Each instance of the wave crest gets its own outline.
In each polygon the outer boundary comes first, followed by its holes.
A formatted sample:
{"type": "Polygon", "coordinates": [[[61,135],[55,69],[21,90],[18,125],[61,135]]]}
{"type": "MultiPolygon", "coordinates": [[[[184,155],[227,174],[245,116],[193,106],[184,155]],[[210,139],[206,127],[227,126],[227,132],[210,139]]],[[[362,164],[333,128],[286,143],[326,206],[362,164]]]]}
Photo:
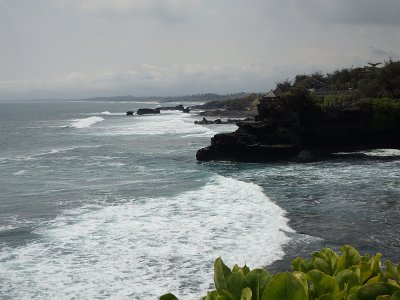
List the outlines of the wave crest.
{"type": "Polygon", "coordinates": [[[209,287],[212,280],[212,267],[214,259],[220,255],[230,267],[233,263],[244,264],[245,260],[250,268],[264,266],[283,256],[282,246],[290,240],[284,232],[292,232],[285,217],[285,211],[272,202],[258,185],[216,175],[211,181],[200,189],[184,192],[172,197],[145,198],[119,205],[108,206],[95,209],[81,208],[63,215],[37,233],[43,236],[42,241],[16,249],[12,255],[0,255],[0,261],[4,261],[0,273],[0,280],[5,283],[0,289],[0,296],[13,293],[17,298],[56,298],[66,294],[72,297],[92,299],[106,295],[110,298],[154,299],[167,291],[173,292],[184,299],[197,299],[209,287]],[[34,278],[31,274],[37,274],[34,278]]]}
{"type": "Polygon", "coordinates": [[[95,124],[101,121],[104,121],[105,119],[101,117],[96,116],[92,116],[87,118],[74,120],[71,125],[72,127],[79,128],[86,128],[90,127],[95,124]]]}

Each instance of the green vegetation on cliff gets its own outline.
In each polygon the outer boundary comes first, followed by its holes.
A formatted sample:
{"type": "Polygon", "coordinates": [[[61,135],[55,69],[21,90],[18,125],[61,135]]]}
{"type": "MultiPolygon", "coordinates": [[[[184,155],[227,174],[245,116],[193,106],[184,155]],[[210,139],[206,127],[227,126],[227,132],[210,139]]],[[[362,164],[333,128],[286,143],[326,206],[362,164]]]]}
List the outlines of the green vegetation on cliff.
{"type": "Polygon", "coordinates": [[[293,88],[303,88],[321,94],[344,93],[355,92],[359,98],[385,98],[400,99],[400,61],[394,61],[390,60],[383,63],[369,63],[366,67],[350,68],[346,68],[329,73],[325,75],[319,72],[307,75],[306,74],[296,75],[293,81],[287,80],[277,83],[277,91],[285,92],[293,88]]]}
{"type": "Polygon", "coordinates": [[[371,127],[377,130],[393,130],[400,128],[400,101],[394,101],[390,99],[384,98],[382,99],[374,99],[370,100],[370,104],[372,107],[372,116],[371,127]]]}
{"type": "MultiPolygon", "coordinates": [[[[277,83],[275,93],[279,95],[281,103],[293,102],[285,107],[299,107],[299,102],[305,107],[298,110],[302,112],[303,120],[316,121],[325,111],[325,116],[331,117],[335,109],[339,125],[345,115],[352,111],[354,116],[357,116],[357,123],[376,131],[398,130],[400,126],[400,61],[389,60],[383,64],[379,63],[370,63],[362,68],[346,68],[324,75],[318,72],[308,75],[296,75],[293,81],[287,80],[277,83]]],[[[262,114],[269,114],[265,110],[262,114]]]]}

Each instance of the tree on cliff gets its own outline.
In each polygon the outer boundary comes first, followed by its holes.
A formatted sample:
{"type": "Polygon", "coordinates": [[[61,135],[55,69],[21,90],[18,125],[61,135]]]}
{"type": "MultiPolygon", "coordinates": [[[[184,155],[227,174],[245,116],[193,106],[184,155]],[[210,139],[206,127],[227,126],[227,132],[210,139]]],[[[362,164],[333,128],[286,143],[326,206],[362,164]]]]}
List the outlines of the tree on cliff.
{"type": "Polygon", "coordinates": [[[394,62],[390,59],[387,63],[386,61],[384,68],[382,68],[380,74],[379,73],[380,84],[381,84],[385,94],[384,96],[390,97],[393,98],[400,98],[400,61],[394,62]]]}
{"type": "Polygon", "coordinates": [[[390,59],[380,68],[381,63],[368,63],[368,65],[363,67],[338,69],[331,73],[324,75],[320,72],[316,72],[312,74],[300,74],[295,76],[293,83],[288,79],[282,82],[276,84],[277,90],[283,92],[287,92],[292,88],[314,89],[318,92],[320,91],[337,93],[351,91],[359,91],[361,97],[365,97],[374,98],[379,97],[400,98],[400,61],[394,61],[390,59]]]}

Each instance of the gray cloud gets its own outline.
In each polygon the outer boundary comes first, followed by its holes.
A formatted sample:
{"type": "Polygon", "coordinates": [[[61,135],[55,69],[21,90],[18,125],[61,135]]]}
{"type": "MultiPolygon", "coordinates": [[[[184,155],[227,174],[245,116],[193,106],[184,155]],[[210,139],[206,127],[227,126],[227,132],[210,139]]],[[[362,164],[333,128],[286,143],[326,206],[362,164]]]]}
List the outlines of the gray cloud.
{"type": "Polygon", "coordinates": [[[108,18],[129,18],[133,17],[146,18],[150,18],[158,20],[162,22],[180,23],[186,20],[196,11],[196,7],[199,1],[197,0],[143,0],[137,0],[133,1],[129,0],[115,0],[111,1],[107,0],[53,0],[64,9],[72,10],[77,13],[108,18]]]}
{"type": "Polygon", "coordinates": [[[282,7],[284,12],[287,13],[293,17],[302,19],[306,18],[315,22],[326,22],[342,24],[377,25],[377,24],[399,26],[400,24],[400,19],[397,14],[400,10],[400,2],[397,0],[383,0],[379,1],[373,0],[338,0],[334,1],[326,0],[308,0],[304,1],[288,0],[284,0],[278,3],[273,2],[273,7],[282,7]]]}
{"type": "Polygon", "coordinates": [[[376,58],[386,60],[391,59],[396,60],[400,59],[400,55],[399,54],[392,51],[388,51],[383,49],[370,46],[369,49],[371,52],[376,58]]]}
{"type": "Polygon", "coordinates": [[[400,26],[400,20],[398,13],[400,10],[400,2],[396,0],[382,0],[378,1],[372,0],[361,0],[343,1],[337,1],[342,2],[342,6],[336,6],[333,10],[333,14],[331,18],[339,21],[340,22],[344,22],[367,25],[378,24],[400,26]]]}

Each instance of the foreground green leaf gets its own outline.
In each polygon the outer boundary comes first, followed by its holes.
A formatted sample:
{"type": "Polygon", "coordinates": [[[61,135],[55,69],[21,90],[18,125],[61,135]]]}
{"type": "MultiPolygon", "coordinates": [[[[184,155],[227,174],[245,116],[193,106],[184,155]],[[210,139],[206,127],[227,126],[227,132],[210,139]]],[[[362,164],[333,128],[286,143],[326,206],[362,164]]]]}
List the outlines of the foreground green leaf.
{"type": "Polygon", "coordinates": [[[241,298],[242,289],[246,287],[245,276],[242,270],[240,269],[235,272],[232,272],[226,276],[227,291],[228,291],[237,299],[241,298]]]}
{"type": "Polygon", "coordinates": [[[342,255],[338,260],[337,265],[337,271],[340,271],[351,267],[352,266],[356,265],[361,261],[361,257],[359,253],[356,249],[349,245],[346,245],[341,247],[342,255]]]}
{"type": "Polygon", "coordinates": [[[240,300],[252,300],[252,292],[250,288],[244,288],[241,293],[241,295],[240,300]]]}
{"type": "Polygon", "coordinates": [[[362,300],[375,300],[378,296],[383,295],[391,295],[398,291],[400,291],[400,288],[394,286],[388,283],[384,283],[382,282],[380,283],[375,283],[367,284],[359,288],[356,294],[359,299],[362,300]]]}
{"type": "Polygon", "coordinates": [[[261,300],[264,291],[270,281],[272,277],[268,272],[262,269],[254,269],[247,274],[246,279],[249,288],[251,289],[252,293],[252,300],[261,300]]]}
{"type": "Polygon", "coordinates": [[[390,299],[391,300],[400,300],[400,291],[398,291],[394,293],[390,299]]]}
{"type": "Polygon", "coordinates": [[[306,279],[311,282],[313,283],[312,288],[310,288],[310,296],[312,292],[316,298],[323,296],[321,295],[330,294],[335,294],[339,292],[339,288],[338,284],[334,278],[318,270],[312,270],[307,273],[306,279]]]}
{"type": "Polygon", "coordinates": [[[269,284],[263,293],[262,300],[307,300],[306,293],[303,285],[299,279],[292,274],[287,272],[283,272],[276,275],[272,278],[269,284]]]}
{"type": "Polygon", "coordinates": [[[166,294],[160,297],[159,299],[162,300],[178,300],[178,298],[174,295],[170,293],[169,293],[167,294],[166,294]]]}
{"type": "Polygon", "coordinates": [[[231,270],[224,264],[220,256],[215,260],[214,265],[214,282],[217,289],[225,290],[229,290],[228,289],[226,281],[226,277],[230,274],[231,274],[231,270]]]}

